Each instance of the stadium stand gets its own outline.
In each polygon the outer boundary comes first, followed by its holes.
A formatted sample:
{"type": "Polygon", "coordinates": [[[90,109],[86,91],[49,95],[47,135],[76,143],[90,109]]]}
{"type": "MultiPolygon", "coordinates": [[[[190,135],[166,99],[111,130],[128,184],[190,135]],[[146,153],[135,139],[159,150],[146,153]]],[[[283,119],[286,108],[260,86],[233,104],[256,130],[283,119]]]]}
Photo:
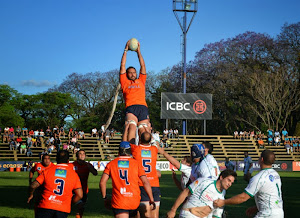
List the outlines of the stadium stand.
{"type": "MultiPolygon", "coordinates": [[[[180,135],[179,138],[171,138],[169,147],[165,149],[167,152],[176,158],[180,159],[190,154],[190,149],[193,144],[208,141],[214,145],[214,149],[213,154],[216,160],[223,160],[228,157],[232,160],[241,161],[244,157],[244,151],[248,151],[253,160],[258,160],[259,156],[263,149],[259,149],[254,139],[246,139],[244,140],[236,139],[232,136],[228,135],[185,135],[187,136],[180,135]]],[[[90,134],[86,134],[86,138],[78,140],[81,144],[81,148],[85,150],[88,160],[109,160],[115,158],[118,154],[118,147],[121,140],[121,135],[117,135],[106,144],[94,137],[91,137],[90,134]]],[[[9,143],[0,143],[0,160],[38,160],[44,148],[40,147],[33,147],[32,150],[33,156],[29,157],[14,150],[9,150],[9,143]]],[[[272,150],[276,155],[276,159],[285,161],[289,160],[294,161],[300,161],[300,153],[296,152],[287,154],[285,147],[283,146],[266,146],[266,148],[272,150]]],[[[56,154],[56,150],[50,155],[54,158],[56,154]]],[[[164,160],[163,156],[159,156],[158,160],[164,160]]],[[[75,158],[75,154],[69,159],[74,160],[75,158]]],[[[66,139],[62,139],[62,144],[68,140],[66,139]]],[[[24,142],[27,138],[22,138],[24,142]]]]}

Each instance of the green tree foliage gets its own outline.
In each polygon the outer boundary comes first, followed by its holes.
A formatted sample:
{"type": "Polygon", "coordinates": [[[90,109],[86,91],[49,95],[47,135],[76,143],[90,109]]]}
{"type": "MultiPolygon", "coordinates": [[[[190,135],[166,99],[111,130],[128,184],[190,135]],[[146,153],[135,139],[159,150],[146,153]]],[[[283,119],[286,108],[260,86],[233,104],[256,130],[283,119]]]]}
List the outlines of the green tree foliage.
{"type": "Polygon", "coordinates": [[[19,125],[20,126],[24,125],[24,121],[19,115],[16,110],[15,111],[14,105],[18,103],[17,98],[20,94],[15,90],[7,85],[0,85],[0,125],[1,127],[8,126],[12,126],[14,127],[19,125]]]}

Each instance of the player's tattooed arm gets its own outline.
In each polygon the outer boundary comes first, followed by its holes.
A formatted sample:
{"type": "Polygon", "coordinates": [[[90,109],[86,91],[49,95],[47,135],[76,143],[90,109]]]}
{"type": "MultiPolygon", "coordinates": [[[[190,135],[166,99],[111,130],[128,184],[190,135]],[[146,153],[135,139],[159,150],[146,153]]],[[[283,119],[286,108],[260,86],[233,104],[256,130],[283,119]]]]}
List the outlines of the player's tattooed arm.
{"type": "Polygon", "coordinates": [[[41,185],[35,180],[36,181],[32,182],[29,188],[29,196],[27,202],[28,204],[30,202],[33,197],[33,194],[36,188],[37,188],[41,185]]]}

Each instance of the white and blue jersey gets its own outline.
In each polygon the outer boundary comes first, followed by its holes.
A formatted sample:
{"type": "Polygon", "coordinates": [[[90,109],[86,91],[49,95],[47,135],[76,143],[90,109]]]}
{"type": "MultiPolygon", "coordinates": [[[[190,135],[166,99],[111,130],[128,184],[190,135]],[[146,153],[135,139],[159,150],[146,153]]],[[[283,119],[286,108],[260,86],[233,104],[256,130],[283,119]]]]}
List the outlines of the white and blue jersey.
{"type": "Polygon", "coordinates": [[[210,154],[209,154],[205,156],[203,160],[202,159],[200,163],[199,172],[200,176],[198,177],[210,178],[216,180],[218,179],[220,172],[217,162],[214,157],[210,154]]]}
{"type": "Polygon", "coordinates": [[[255,217],[256,218],[268,217],[269,218],[284,218],[283,204],[281,188],[281,180],[279,174],[274,170],[270,168],[262,170],[256,175],[251,179],[248,185],[245,190],[245,194],[246,193],[253,198],[254,195],[257,208],[258,208],[258,212],[255,217]]]}
{"type": "Polygon", "coordinates": [[[190,190],[191,194],[187,199],[187,200],[182,207],[182,209],[180,213],[180,217],[194,217],[189,214],[191,213],[186,213],[184,209],[192,208],[195,207],[199,207],[208,206],[212,209],[211,213],[207,216],[207,218],[214,217],[221,217],[223,212],[223,208],[214,208],[213,205],[213,201],[219,199],[224,199],[226,193],[225,189],[221,192],[220,193],[216,187],[216,180],[214,180],[206,178],[199,178],[193,182],[188,188],[190,190]]]}

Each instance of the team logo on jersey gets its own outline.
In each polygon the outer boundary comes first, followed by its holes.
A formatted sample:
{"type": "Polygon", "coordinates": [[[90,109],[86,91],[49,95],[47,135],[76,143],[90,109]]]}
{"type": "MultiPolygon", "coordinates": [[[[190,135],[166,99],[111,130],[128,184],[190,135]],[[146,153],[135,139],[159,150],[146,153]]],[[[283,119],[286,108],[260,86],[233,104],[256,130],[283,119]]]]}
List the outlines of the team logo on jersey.
{"type": "Polygon", "coordinates": [[[40,171],[41,169],[41,167],[37,167],[37,170],[40,171]]]}
{"type": "Polygon", "coordinates": [[[141,150],[141,157],[151,157],[151,151],[149,150],[141,150]]]}
{"type": "Polygon", "coordinates": [[[55,176],[58,177],[66,178],[67,171],[65,170],[60,169],[56,169],[55,172],[55,176]]]}
{"type": "Polygon", "coordinates": [[[269,175],[269,178],[272,183],[274,180],[274,176],[273,175],[269,175]]]}
{"type": "Polygon", "coordinates": [[[118,163],[118,167],[123,168],[129,168],[129,161],[125,161],[119,160],[118,163]]]}

